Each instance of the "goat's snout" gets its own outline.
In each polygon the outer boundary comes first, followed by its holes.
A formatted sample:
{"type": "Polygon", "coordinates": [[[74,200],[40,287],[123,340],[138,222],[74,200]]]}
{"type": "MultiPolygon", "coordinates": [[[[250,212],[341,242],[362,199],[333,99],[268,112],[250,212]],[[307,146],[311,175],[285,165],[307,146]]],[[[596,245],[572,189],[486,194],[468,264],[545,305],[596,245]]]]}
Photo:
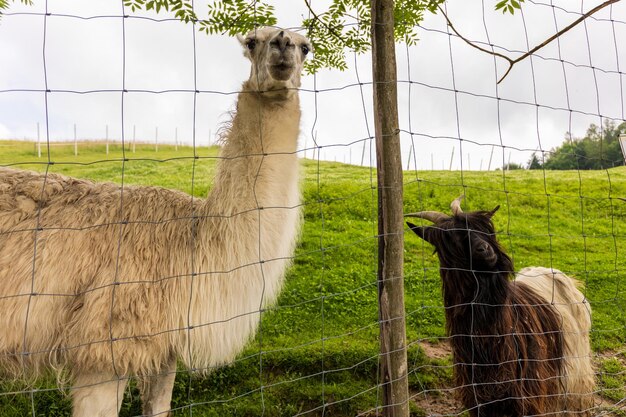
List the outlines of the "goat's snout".
{"type": "Polygon", "coordinates": [[[488,244],[484,242],[482,242],[477,246],[476,251],[479,254],[485,254],[489,252],[488,244]]]}
{"type": "Polygon", "coordinates": [[[495,252],[488,242],[481,241],[475,245],[474,250],[474,255],[484,261],[487,265],[492,266],[497,262],[497,256],[495,252]]]}

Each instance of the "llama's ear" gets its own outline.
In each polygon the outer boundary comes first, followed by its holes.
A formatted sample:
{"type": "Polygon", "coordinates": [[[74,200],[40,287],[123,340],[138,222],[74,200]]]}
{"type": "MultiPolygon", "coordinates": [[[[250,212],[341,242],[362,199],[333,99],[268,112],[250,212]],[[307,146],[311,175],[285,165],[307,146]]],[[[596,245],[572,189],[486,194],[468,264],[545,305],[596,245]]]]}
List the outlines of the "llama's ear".
{"type": "Polygon", "coordinates": [[[428,226],[417,226],[409,222],[406,222],[409,228],[421,238],[428,242],[432,244],[431,240],[432,236],[432,228],[428,226]]]}
{"type": "Polygon", "coordinates": [[[488,211],[488,216],[489,218],[493,217],[494,214],[500,209],[500,205],[497,205],[494,209],[489,212],[488,211]]]}
{"type": "Polygon", "coordinates": [[[244,36],[240,34],[237,34],[237,38],[243,48],[243,55],[249,59],[252,60],[252,55],[251,53],[254,49],[256,45],[256,40],[254,37],[248,36],[244,36]]]}

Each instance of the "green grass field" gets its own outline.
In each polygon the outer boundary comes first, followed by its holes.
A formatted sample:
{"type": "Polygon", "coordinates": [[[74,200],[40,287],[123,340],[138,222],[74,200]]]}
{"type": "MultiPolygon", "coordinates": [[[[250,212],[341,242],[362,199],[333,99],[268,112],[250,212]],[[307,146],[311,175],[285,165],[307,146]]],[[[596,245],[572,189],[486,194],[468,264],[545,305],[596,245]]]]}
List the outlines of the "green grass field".
{"type": "MultiPolygon", "coordinates": [[[[174,416],[335,416],[376,415],[371,410],[381,405],[377,388],[378,338],[376,280],[377,255],[375,170],[336,163],[302,160],[305,223],[294,261],[278,304],[263,314],[260,333],[236,362],[205,377],[179,373],[174,394],[174,416]]],[[[599,368],[599,397],[608,405],[625,397],[626,373],[626,204],[615,197],[626,197],[626,167],[601,171],[513,171],[507,172],[405,171],[405,211],[432,210],[447,211],[451,200],[465,192],[467,210],[501,208],[494,220],[502,242],[518,268],[538,265],[558,268],[584,282],[586,294],[593,308],[592,342],[599,368]]],[[[95,180],[151,185],[179,189],[204,198],[210,186],[216,165],[217,148],[199,148],[195,155],[192,148],[160,145],[157,153],[152,146],[138,146],[136,154],[126,150],[126,162],[119,145],[106,156],[103,144],[81,145],[76,158],[71,145],[50,147],[50,165],[45,147],[39,160],[33,143],[4,141],[0,143],[0,165],[60,173],[95,180]]],[[[450,359],[428,357],[422,347],[445,344],[444,320],[437,260],[431,248],[407,230],[405,237],[405,285],[411,393],[417,398],[427,393],[434,402],[449,395],[438,391],[450,384],[451,372],[450,359]]],[[[40,381],[33,390],[17,383],[0,386],[0,416],[69,416],[69,399],[50,381],[40,381]]],[[[121,416],[140,415],[140,403],[136,389],[130,389],[121,416]]],[[[428,414],[417,400],[412,406],[413,416],[428,414]]]]}

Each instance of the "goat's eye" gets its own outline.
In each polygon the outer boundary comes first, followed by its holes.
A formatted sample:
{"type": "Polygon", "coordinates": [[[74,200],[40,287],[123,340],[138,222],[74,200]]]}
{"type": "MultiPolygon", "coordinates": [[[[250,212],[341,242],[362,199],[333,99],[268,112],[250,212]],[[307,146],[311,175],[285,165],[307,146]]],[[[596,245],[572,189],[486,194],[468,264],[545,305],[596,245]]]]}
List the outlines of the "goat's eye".
{"type": "Polygon", "coordinates": [[[251,51],[255,49],[256,45],[256,40],[252,39],[251,39],[246,43],[246,47],[251,51]]]}
{"type": "Polygon", "coordinates": [[[305,45],[302,45],[301,48],[302,53],[306,56],[309,52],[309,47],[305,45]]]}

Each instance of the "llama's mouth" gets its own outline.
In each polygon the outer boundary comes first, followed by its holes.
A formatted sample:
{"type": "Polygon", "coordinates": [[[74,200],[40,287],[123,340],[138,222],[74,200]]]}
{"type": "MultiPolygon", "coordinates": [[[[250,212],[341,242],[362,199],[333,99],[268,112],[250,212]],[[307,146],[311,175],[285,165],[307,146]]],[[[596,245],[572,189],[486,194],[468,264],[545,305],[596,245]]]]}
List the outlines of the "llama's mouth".
{"type": "Polygon", "coordinates": [[[295,66],[287,64],[283,62],[283,63],[273,65],[270,69],[270,73],[273,78],[280,81],[286,81],[291,77],[295,66]]]}
{"type": "Polygon", "coordinates": [[[281,64],[274,65],[274,68],[278,70],[283,71],[288,70],[293,68],[293,66],[285,63],[279,63],[281,64]]]}

